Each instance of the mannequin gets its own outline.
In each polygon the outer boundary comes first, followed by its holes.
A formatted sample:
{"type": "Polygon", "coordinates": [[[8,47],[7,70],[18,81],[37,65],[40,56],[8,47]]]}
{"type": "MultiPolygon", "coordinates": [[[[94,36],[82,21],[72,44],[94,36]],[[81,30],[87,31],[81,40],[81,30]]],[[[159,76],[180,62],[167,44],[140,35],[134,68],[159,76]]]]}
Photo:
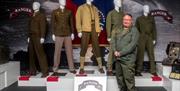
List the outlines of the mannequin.
{"type": "Polygon", "coordinates": [[[100,32],[100,27],[99,20],[98,9],[92,4],[93,0],[86,0],[86,3],[78,7],[78,9],[76,15],[76,26],[78,34],[78,37],[81,38],[81,44],[80,61],[80,69],[79,74],[83,74],[85,73],[84,69],[85,55],[87,51],[88,46],[90,38],[91,38],[92,42],[93,54],[94,52],[98,63],[99,68],[99,72],[102,73],[104,73],[104,70],[102,66],[102,61],[100,51],[98,39],[98,35],[100,32]]]}
{"type": "Polygon", "coordinates": [[[66,52],[68,63],[70,71],[70,72],[75,74],[76,72],[74,66],[73,60],[72,45],[72,40],[74,39],[74,35],[73,33],[74,29],[73,22],[73,16],[71,11],[65,8],[66,4],[66,0],[59,0],[59,8],[53,11],[52,14],[52,24],[53,32],[52,30],[53,34],[52,37],[55,42],[55,46],[54,61],[53,71],[56,73],[58,72],[58,67],[60,63],[61,53],[61,49],[63,45],[64,42],[64,45],[66,52]]]}
{"type": "MultiPolygon", "coordinates": [[[[38,12],[39,12],[40,8],[40,3],[38,2],[34,2],[32,8],[34,12],[34,14],[38,12]]],[[[40,42],[41,44],[44,43],[44,38],[40,38],[40,42]]],[[[28,37],[28,42],[29,44],[29,40],[30,40],[28,37]]],[[[33,14],[33,16],[34,16],[34,15],[33,14]]]]}
{"type": "MultiPolygon", "coordinates": [[[[123,13],[121,10],[122,5],[122,1],[120,0],[114,0],[114,9],[109,12],[106,19],[106,24],[107,36],[107,40],[110,42],[111,40],[111,35],[112,31],[116,28],[114,27],[122,26],[122,19],[124,14],[123,13]]],[[[114,61],[113,55],[112,51],[111,44],[110,44],[109,51],[109,53],[107,65],[107,75],[112,75],[112,64],[114,61]]]]}
{"type": "Polygon", "coordinates": [[[48,76],[48,68],[46,56],[44,51],[42,43],[44,43],[45,34],[46,30],[46,18],[44,14],[39,11],[40,7],[40,3],[38,2],[34,2],[32,7],[34,12],[34,13],[30,21],[30,28],[28,41],[29,45],[29,56],[30,68],[29,75],[36,75],[37,70],[35,64],[36,56],[39,62],[40,68],[42,72],[42,76],[40,77],[44,77],[48,76]]]}
{"type": "MultiPolygon", "coordinates": [[[[149,6],[148,5],[144,5],[143,8],[143,12],[144,16],[148,17],[147,16],[149,15],[150,9],[149,11],[149,6]]],[[[155,45],[156,41],[157,40],[153,40],[153,44],[155,45]]]]}
{"type": "Polygon", "coordinates": [[[136,69],[136,76],[142,76],[141,72],[143,67],[144,56],[144,52],[146,48],[147,49],[147,53],[149,58],[150,64],[150,73],[153,75],[157,76],[155,62],[154,50],[154,46],[156,42],[156,30],[155,21],[153,17],[149,15],[150,9],[149,11],[149,7],[148,5],[144,5],[143,8],[143,15],[137,18],[136,22],[136,26],[140,33],[140,36],[138,44],[138,49],[136,65],[137,66],[136,69]]]}

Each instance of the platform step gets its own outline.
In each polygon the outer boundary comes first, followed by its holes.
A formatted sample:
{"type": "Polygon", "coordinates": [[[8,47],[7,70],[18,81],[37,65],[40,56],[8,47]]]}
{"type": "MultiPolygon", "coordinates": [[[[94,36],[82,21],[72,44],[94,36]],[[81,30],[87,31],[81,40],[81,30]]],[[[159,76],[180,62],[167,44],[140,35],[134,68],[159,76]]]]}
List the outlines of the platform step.
{"type": "MultiPolygon", "coordinates": [[[[58,85],[63,84],[59,87],[65,88],[63,89],[67,88],[70,89],[68,88],[73,88],[73,85],[74,79],[77,75],[77,74],[73,74],[71,73],[66,69],[62,69],[58,71],[62,73],[68,73],[64,75],[66,76],[59,76],[57,81],[56,81],[53,82],[46,79],[50,79],[49,76],[53,74],[51,72],[50,75],[46,78],[40,78],[41,74],[36,75],[38,76],[34,76],[27,78],[29,77],[24,77],[25,78],[23,79],[18,79],[18,86],[47,86],[47,89],[50,84],[54,85],[52,84],[60,84],[58,85]]],[[[143,73],[143,76],[141,77],[135,77],[135,82],[136,86],[162,86],[163,82],[164,81],[153,81],[152,77],[154,77],[151,74],[147,73],[143,73]]],[[[106,73],[103,74],[99,73],[98,68],[99,67],[93,66],[86,66],[85,71],[87,72],[87,76],[106,76],[106,73]]],[[[111,85],[116,88],[118,88],[116,78],[115,76],[108,76],[107,79],[107,83],[109,87],[107,88],[111,88],[111,85]]],[[[80,71],[78,70],[77,70],[77,73],[80,71]]],[[[23,78],[23,77],[19,77],[19,78],[23,78]]]]}
{"type": "Polygon", "coordinates": [[[0,90],[11,85],[12,84],[17,81],[17,76],[20,75],[20,63],[18,62],[13,61],[9,61],[8,63],[1,64],[0,67],[0,90]]]}

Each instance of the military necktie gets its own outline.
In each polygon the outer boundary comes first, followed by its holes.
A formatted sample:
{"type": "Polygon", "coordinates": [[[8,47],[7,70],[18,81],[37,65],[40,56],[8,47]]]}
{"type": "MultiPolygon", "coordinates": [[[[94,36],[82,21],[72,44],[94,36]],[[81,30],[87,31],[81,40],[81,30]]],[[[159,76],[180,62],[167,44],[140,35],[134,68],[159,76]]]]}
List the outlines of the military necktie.
{"type": "Polygon", "coordinates": [[[94,11],[92,5],[88,5],[89,10],[91,15],[91,19],[94,20],[95,20],[94,11]]]}

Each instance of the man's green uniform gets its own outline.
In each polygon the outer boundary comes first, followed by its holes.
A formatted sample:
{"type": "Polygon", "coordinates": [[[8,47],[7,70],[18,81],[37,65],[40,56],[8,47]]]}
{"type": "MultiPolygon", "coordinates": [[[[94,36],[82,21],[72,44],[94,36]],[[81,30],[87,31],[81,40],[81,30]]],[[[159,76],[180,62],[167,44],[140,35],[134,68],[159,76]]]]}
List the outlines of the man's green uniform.
{"type": "MultiPolygon", "coordinates": [[[[106,23],[107,38],[111,38],[112,30],[115,30],[113,29],[117,26],[122,26],[122,22],[123,16],[124,15],[122,11],[120,9],[118,13],[115,9],[114,9],[110,11],[107,16],[106,23]]],[[[110,43],[109,52],[108,60],[107,64],[108,70],[112,70],[112,65],[114,58],[113,60],[113,55],[111,47],[111,45],[110,43]]]]}
{"type": "Polygon", "coordinates": [[[116,57],[116,77],[120,91],[135,91],[135,80],[134,76],[135,72],[135,68],[136,52],[137,43],[139,38],[139,33],[135,27],[130,28],[129,30],[125,30],[121,27],[120,27],[113,30],[112,35],[112,39],[111,41],[113,53],[116,51],[120,52],[120,57],[116,57]]]}
{"type": "Polygon", "coordinates": [[[138,17],[136,21],[136,26],[140,34],[140,36],[138,44],[137,62],[136,65],[136,72],[141,72],[143,67],[144,56],[144,52],[146,48],[148,56],[149,57],[150,65],[150,73],[156,73],[155,59],[154,54],[154,48],[153,41],[156,41],[156,28],[154,18],[151,16],[143,16],[145,15],[138,17]]]}

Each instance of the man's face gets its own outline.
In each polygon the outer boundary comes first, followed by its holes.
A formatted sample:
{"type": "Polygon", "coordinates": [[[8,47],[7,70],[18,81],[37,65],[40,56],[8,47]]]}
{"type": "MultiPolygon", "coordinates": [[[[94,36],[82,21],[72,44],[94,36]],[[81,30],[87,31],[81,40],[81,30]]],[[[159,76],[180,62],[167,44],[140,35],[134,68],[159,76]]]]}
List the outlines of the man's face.
{"type": "Polygon", "coordinates": [[[128,15],[125,15],[123,18],[123,24],[124,28],[130,28],[132,25],[132,17],[128,15]]]}

